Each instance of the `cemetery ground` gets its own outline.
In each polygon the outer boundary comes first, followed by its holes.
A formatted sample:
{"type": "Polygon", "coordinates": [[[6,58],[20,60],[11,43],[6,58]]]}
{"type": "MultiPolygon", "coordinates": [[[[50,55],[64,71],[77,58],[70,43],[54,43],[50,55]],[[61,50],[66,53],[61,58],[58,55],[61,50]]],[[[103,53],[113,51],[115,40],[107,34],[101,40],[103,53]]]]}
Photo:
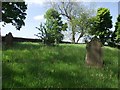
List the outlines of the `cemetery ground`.
{"type": "Polygon", "coordinates": [[[117,54],[120,53],[120,50],[106,46],[103,47],[103,53],[104,67],[102,68],[98,68],[90,67],[86,66],[85,62],[86,50],[86,45],[84,44],[61,44],[58,46],[46,46],[42,44],[37,43],[23,42],[22,43],[18,42],[20,43],[15,43],[13,47],[9,48],[6,48],[3,44],[2,57],[2,77],[3,79],[2,84],[3,88],[20,88],[18,87],[27,88],[44,88],[48,87],[63,88],[69,87],[70,88],[74,87],[85,88],[92,88],[90,87],[97,88],[117,88],[118,86],[118,58],[120,58],[120,55],[117,54]]]}

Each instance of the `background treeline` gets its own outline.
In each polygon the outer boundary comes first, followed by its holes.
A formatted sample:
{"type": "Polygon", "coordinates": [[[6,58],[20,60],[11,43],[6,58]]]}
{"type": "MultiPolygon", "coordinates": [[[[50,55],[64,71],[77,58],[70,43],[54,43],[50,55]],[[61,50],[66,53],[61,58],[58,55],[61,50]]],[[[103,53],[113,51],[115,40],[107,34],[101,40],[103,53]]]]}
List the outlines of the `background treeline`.
{"type": "MultiPolygon", "coordinates": [[[[71,32],[69,36],[70,38],[71,36],[71,41],[73,44],[79,42],[81,38],[84,38],[84,41],[87,42],[93,37],[95,37],[99,38],[103,45],[107,44],[110,46],[116,47],[116,46],[120,44],[120,15],[118,15],[116,24],[115,25],[115,26],[112,25],[112,17],[109,9],[102,7],[97,9],[97,11],[93,8],[88,8],[87,6],[80,2],[81,3],[75,2],[71,2],[71,0],[68,0],[68,2],[50,2],[50,7],[46,12],[44,16],[45,20],[46,20],[45,23],[41,23],[40,26],[36,27],[39,31],[39,33],[35,35],[38,36],[43,43],[47,45],[53,45],[58,44],[63,40],[65,35],[64,33],[65,31],[69,31],[71,32]],[[63,18],[66,18],[67,22],[63,22],[63,18]],[[116,27],[115,28],[115,30],[111,30],[112,27],[116,27]],[[78,38],[75,37],[78,36],[78,38]]],[[[8,23],[12,23],[12,25],[16,27],[17,30],[20,30],[21,27],[25,25],[24,21],[26,17],[27,13],[26,12],[27,8],[27,4],[24,2],[3,2],[2,5],[2,22],[4,22],[4,26],[8,23]]]]}

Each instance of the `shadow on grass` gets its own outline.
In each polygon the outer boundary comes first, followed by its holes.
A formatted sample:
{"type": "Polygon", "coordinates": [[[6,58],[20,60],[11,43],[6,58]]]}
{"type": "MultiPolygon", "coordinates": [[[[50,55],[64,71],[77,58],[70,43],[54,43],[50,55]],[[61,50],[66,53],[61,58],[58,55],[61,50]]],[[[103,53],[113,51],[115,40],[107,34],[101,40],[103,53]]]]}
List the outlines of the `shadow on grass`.
{"type": "MultiPolygon", "coordinates": [[[[54,47],[43,46],[43,45],[36,43],[16,43],[13,48],[12,46],[10,49],[12,49],[14,53],[9,54],[9,52],[6,53],[6,55],[10,57],[12,55],[11,61],[10,63],[8,62],[3,63],[3,87],[21,87],[34,88],[53,87],[95,87],[99,87],[99,85],[105,87],[109,87],[109,85],[105,84],[106,82],[109,83],[109,81],[104,82],[99,80],[96,77],[94,83],[94,78],[90,79],[92,78],[88,75],[91,74],[86,71],[90,69],[87,69],[77,65],[84,65],[85,59],[85,47],[76,46],[72,45],[62,45],[54,47]],[[68,64],[71,63],[71,65],[65,66],[65,64],[68,64]],[[20,52],[16,53],[17,49],[20,52]],[[59,65],[58,66],[56,69],[55,65],[59,65]],[[62,66],[62,70],[60,69],[62,66]],[[103,82],[103,84],[100,83],[103,82]]],[[[109,50],[105,50],[105,56],[106,66],[110,67],[110,68],[116,75],[116,67],[113,68],[114,65],[116,65],[116,60],[113,61],[113,64],[111,64],[111,59],[110,61],[109,58],[111,55],[111,51],[109,50]],[[110,64],[113,66],[108,65],[110,64]]],[[[4,51],[9,50],[9,49],[4,49],[4,51]]],[[[96,74],[96,73],[97,72],[93,73],[96,74]]]]}
{"type": "Polygon", "coordinates": [[[20,50],[29,49],[29,50],[33,49],[37,49],[44,46],[43,44],[39,43],[25,42],[17,42],[12,45],[14,46],[9,47],[5,46],[5,44],[2,45],[2,50],[4,51],[10,49],[16,50],[20,50]]]}
{"type": "MultiPolygon", "coordinates": [[[[45,60],[43,61],[36,59],[30,59],[29,61],[23,62],[7,62],[3,63],[3,87],[6,88],[13,88],[24,87],[31,88],[50,87],[87,87],[85,77],[84,79],[82,73],[81,75],[77,74],[76,76],[72,75],[71,76],[71,71],[60,71],[56,69],[57,72],[53,72],[52,66],[53,66],[52,60],[53,59],[58,59],[64,63],[69,63],[76,64],[77,59],[78,60],[75,55],[77,55],[74,53],[67,55],[68,53],[66,51],[70,51],[67,49],[71,49],[71,47],[65,49],[64,47],[59,47],[61,48],[56,47],[58,48],[54,51],[58,52],[58,54],[48,53],[49,54],[48,57],[45,58],[45,60]],[[25,69],[19,73],[19,70],[21,67],[25,69]],[[66,54],[62,54],[62,50],[64,50],[66,54]],[[49,56],[53,55],[51,59],[49,56]],[[61,54],[62,56],[62,57],[58,55],[61,54]],[[73,56],[73,57],[71,56],[72,54],[73,56]],[[10,65],[11,63],[11,67],[10,65]],[[50,70],[47,70],[48,69],[50,70]]],[[[53,60],[55,64],[56,63],[58,63],[55,60],[53,60]]]]}
{"type": "Polygon", "coordinates": [[[118,72],[119,68],[118,70],[118,64],[120,56],[120,55],[118,55],[120,52],[120,50],[116,48],[106,47],[104,47],[103,50],[103,55],[104,53],[103,58],[105,66],[106,67],[104,67],[106,71],[108,68],[109,71],[114,73],[114,75],[118,76],[118,72]]]}
{"type": "Polygon", "coordinates": [[[41,55],[41,59],[43,56],[45,60],[49,60],[50,62],[50,60],[54,62],[58,61],[58,60],[62,61],[66,63],[75,63],[75,65],[77,61],[79,63],[83,62],[83,61],[85,58],[85,52],[86,52],[85,48],[73,45],[67,44],[69,45],[52,46],[54,47],[50,46],[46,46],[42,44],[36,43],[25,42],[23,43],[15,43],[14,46],[8,49],[5,49],[6,47],[3,48],[3,51],[9,50],[13,50],[12,54],[11,52],[12,57],[14,57],[13,54],[15,54],[16,51],[16,54],[17,55],[20,57],[16,59],[18,61],[17,59],[21,59],[19,58],[24,59],[21,57],[20,56],[21,54],[25,59],[25,57],[29,56],[28,58],[30,59],[34,57],[36,58],[37,56],[39,60],[41,55]],[[19,52],[17,52],[18,51],[19,49],[19,52]],[[22,51],[25,50],[27,51],[22,51]],[[21,53],[19,54],[17,53],[21,53]]]}
{"type": "Polygon", "coordinates": [[[8,89],[18,87],[18,88],[21,87],[26,87],[23,83],[14,79],[15,76],[18,76],[22,74],[23,73],[15,72],[16,71],[12,70],[12,68],[10,68],[6,63],[3,63],[2,66],[2,85],[3,89],[6,88],[10,88],[8,89]]]}
{"type": "Polygon", "coordinates": [[[78,64],[84,64],[81,62],[84,62],[85,56],[86,51],[85,48],[77,46],[78,47],[74,47],[73,45],[64,46],[66,45],[60,45],[62,46],[54,47],[56,48],[52,47],[54,50],[54,54],[53,52],[47,53],[45,53],[49,55],[47,56],[52,56],[52,58],[47,57],[45,58],[49,60],[50,58],[51,60],[56,59],[53,61],[57,60],[58,62],[58,60],[63,62],[68,63],[76,64],[78,61],[78,64]]]}

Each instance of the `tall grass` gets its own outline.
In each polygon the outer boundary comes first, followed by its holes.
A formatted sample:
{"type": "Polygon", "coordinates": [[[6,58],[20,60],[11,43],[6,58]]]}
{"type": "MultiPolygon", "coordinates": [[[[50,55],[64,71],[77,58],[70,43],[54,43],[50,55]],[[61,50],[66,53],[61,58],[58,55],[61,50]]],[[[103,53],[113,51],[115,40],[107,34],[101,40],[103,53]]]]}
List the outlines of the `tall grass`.
{"type": "Polygon", "coordinates": [[[67,87],[71,88],[75,87],[82,88],[109,88],[117,88],[118,86],[118,56],[118,52],[120,52],[118,49],[107,47],[103,47],[103,59],[106,65],[102,68],[93,68],[95,67],[90,68],[85,65],[85,57],[86,51],[85,46],[87,46],[82,44],[80,45],[65,44],[61,44],[58,46],[50,47],[37,43],[31,43],[25,42],[27,43],[16,43],[13,47],[9,48],[3,47],[2,58],[2,62],[3,70],[2,74],[3,78],[3,88],[20,88],[18,87],[27,88],[44,88],[53,87],[58,88],[67,87]]]}

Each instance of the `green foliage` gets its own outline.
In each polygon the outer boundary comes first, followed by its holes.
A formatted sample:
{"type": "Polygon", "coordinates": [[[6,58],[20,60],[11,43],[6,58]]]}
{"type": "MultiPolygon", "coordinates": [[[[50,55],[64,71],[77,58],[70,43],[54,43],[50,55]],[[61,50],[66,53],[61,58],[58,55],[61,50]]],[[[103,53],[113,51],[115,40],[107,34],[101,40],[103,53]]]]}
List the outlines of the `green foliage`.
{"type": "Polygon", "coordinates": [[[77,41],[77,42],[79,41],[81,37],[84,37],[82,36],[86,33],[87,29],[86,29],[88,25],[86,24],[88,20],[87,17],[88,19],[90,15],[90,18],[94,13],[94,9],[90,8],[92,9],[88,9],[88,7],[81,2],[74,2],[70,0],[67,0],[67,2],[61,2],[63,1],[57,2],[51,2],[53,8],[55,8],[62,16],[66,18],[69,23],[69,30],[71,31],[71,35],[70,33],[71,37],[72,43],[75,43],[76,39],[76,34],[78,38],[77,41]],[[78,35],[79,33],[79,37],[78,35]]]}
{"type": "Polygon", "coordinates": [[[80,34],[77,40],[77,44],[81,37],[82,37],[88,34],[89,31],[91,27],[91,23],[90,20],[93,16],[89,13],[92,12],[88,10],[84,12],[81,12],[78,17],[72,19],[72,23],[74,23],[72,25],[76,28],[74,28],[76,33],[79,33],[80,34]]]}
{"type": "Polygon", "coordinates": [[[12,25],[16,27],[16,29],[20,30],[21,27],[25,25],[24,21],[26,17],[26,13],[25,13],[27,9],[27,4],[26,6],[25,2],[2,2],[2,20],[4,23],[4,25],[8,23],[12,23],[12,25]]]}
{"type": "Polygon", "coordinates": [[[116,24],[115,25],[115,29],[112,33],[111,41],[114,43],[119,43],[120,41],[120,15],[118,15],[116,24]]]}
{"type": "Polygon", "coordinates": [[[61,19],[60,15],[57,11],[53,9],[49,9],[46,13],[45,15],[46,21],[45,25],[42,26],[41,24],[40,28],[37,29],[40,29],[41,33],[42,31],[42,36],[44,36],[44,41],[45,39],[46,43],[50,44],[59,43],[63,38],[63,33],[62,35],[61,31],[65,31],[67,27],[67,23],[63,24],[62,20],[61,19]]]}
{"type": "Polygon", "coordinates": [[[26,42],[21,42],[23,43],[17,43],[12,47],[8,49],[6,49],[3,44],[2,57],[2,87],[5,88],[53,88],[81,88],[117,88],[118,86],[118,58],[120,58],[120,54],[118,57],[118,53],[120,53],[120,50],[113,48],[108,47],[104,47],[103,49],[104,55],[103,53],[103,58],[105,65],[102,69],[92,68],[87,67],[85,64],[85,57],[86,53],[85,46],[87,45],[82,44],[77,45],[69,44],[60,44],[60,45],[56,47],[52,47],[44,46],[43,44],[26,42]]]}
{"type": "Polygon", "coordinates": [[[120,41],[120,23],[119,21],[117,30],[116,35],[117,35],[116,38],[119,43],[120,41]]]}
{"type": "Polygon", "coordinates": [[[115,24],[115,29],[116,41],[119,42],[120,42],[120,14],[117,19],[116,26],[115,24]]]}
{"type": "Polygon", "coordinates": [[[105,8],[99,8],[97,11],[97,16],[96,16],[92,18],[91,19],[91,27],[92,27],[90,31],[88,32],[91,34],[97,36],[99,36],[100,39],[103,44],[109,39],[112,32],[111,33],[110,28],[112,28],[112,19],[111,21],[112,17],[111,15],[110,17],[110,13],[109,9],[105,8]]]}
{"type": "Polygon", "coordinates": [[[48,42],[47,41],[49,36],[48,34],[49,34],[46,29],[44,25],[43,25],[41,22],[40,27],[36,27],[36,30],[37,28],[40,32],[37,34],[35,34],[36,36],[40,38],[43,42],[44,44],[48,42]]]}

